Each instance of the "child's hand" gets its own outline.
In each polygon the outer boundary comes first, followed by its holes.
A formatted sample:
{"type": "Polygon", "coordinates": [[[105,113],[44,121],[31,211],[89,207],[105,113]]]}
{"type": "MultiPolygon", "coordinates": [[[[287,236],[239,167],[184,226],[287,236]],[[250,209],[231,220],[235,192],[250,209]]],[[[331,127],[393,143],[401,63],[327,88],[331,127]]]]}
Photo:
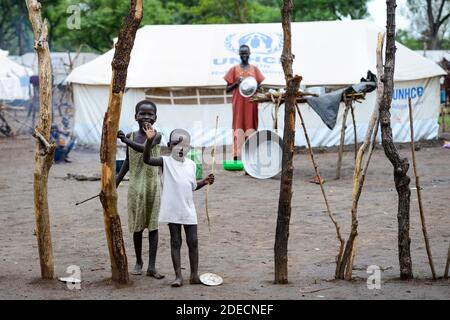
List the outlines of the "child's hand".
{"type": "Polygon", "coordinates": [[[148,140],[152,140],[156,135],[156,130],[152,127],[150,123],[145,123],[143,129],[146,134],[148,140]]]}
{"type": "Polygon", "coordinates": [[[213,184],[215,180],[215,177],[213,173],[209,174],[205,179],[205,183],[208,184],[213,184]]]}
{"type": "Polygon", "coordinates": [[[119,130],[117,136],[117,138],[121,140],[121,142],[125,143],[126,137],[126,136],[123,131],[119,130]]]}

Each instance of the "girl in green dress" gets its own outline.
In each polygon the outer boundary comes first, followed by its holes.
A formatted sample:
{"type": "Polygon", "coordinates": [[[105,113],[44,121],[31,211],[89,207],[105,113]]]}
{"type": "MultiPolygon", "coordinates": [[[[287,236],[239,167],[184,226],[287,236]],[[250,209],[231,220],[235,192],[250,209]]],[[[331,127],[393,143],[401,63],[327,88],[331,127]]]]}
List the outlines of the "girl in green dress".
{"type": "MultiPolygon", "coordinates": [[[[126,158],[116,178],[116,186],[118,186],[128,171],[130,172],[129,177],[129,184],[127,200],[128,214],[128,225],[130,233],[133,233],[133,240],[136,256],[136,265],[131,273],[135,275],[141,275],[143,266],[142,253],[142,237],[144,229],[148,228],[149,248],[149,262],[147,271],[147,275],[159,279],[165,277],[158,273],[155,266],[158,243],[158,221],[160,202],[160,183],[158,175],[158,168],[145,165],[143,158],[144,145],[146,140],[146,135],[143,129],[146,123],[153,125],[157,118],[157,108],[155,104],[147,100],[143,100],[136,105],[135,112],[135,119],[139,125],[139,130],[126,135],[121,131],[118,132],[118,137],[123,143],[127,144],[127,153],[126,158]]],[[[156,157],[160,157],[160,143],[161,135],[157,135],[155,143],[151,151],[152,156],[156,157]]]]}

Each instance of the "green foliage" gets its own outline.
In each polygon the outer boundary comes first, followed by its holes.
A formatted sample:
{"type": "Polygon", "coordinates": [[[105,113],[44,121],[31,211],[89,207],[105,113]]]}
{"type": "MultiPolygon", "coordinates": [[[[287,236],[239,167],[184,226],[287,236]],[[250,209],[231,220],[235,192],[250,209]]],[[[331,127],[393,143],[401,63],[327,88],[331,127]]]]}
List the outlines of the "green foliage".
{"type": "Polygon", "coordinates": [[[400,29],[396,31],[396,40],[400,43],[413,50],[419,50],[423,49],[423,44],[421,40],[413,37],[409,32],[405,30],[400,29]]]}
{"type": "MultiPolygon", "coordinates": [[[[43,14],[48,20],[50,28],[49,44],[53,51],[76,51],[80,45],[84,45],[83,51],[88,50],[102,52],[111,48],[123,18],[128,10],[129,0],[41,0],[43,8],[43,14]],[[72,5],[79,5],[81,9],[80,19],[80,29],[68,29],[67,20],[72,14],[67,8],[72,5]]],[[[142,25],[169,24],[208,24],[281,22],[280,9],[283,0],[143,0],[144,12],[142,25]]],[[[0,48],[10,50],[11,54],[17,54],[21,51],[30,51],[33,43],[33,37],[28,19],[24,0],[0,0],[0,48]],[[23,36],[20,44],[17,38],[18,29],[23,36]]],[[[295,6],[294,21],[332,20],[347,18],[357,19],[367,16],[366,0],[294,0],[295,6]]]]}
{"type": "Polygon", "coordinates": [[[317,0],[313,1],[307,0],[294,0],[294,21],[315,21],[338,20],[342,20],[343,18],[360,19],[367,17],[367,5],[366,7],[367,0],[317,0]]]}

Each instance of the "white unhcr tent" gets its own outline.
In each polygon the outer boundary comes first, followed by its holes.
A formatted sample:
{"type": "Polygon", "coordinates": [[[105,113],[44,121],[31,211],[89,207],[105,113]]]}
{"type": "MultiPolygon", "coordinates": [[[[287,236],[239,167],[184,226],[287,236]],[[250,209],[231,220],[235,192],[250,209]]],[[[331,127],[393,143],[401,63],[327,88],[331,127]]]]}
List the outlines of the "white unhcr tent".
{"type": "MultiPolygon", "coordinates": [[[[137,128],[134,118],[134,105],[146,97],[158,105],[157,129],[163,133],[164,140],[173,128],[184,128],[191,132],[193,146],[210,146],[213,142],[216,115],[219,115],[219,135],[217,141],[229,145],[232,141],[231,124],[232,116],[230,95],[226,94],[223,76],[231,66],[239,62],[237,51],[240,44],[249,44],[252,53],[250,62],[258,65],[267,79],[262,83],[267,87],[280,87],[286,84],[279,59],[282,49],[282,28],[280,23],[263,24],[209,25],[145,26],[138,30],[130,61],[121,117],[120,129],[128,132],[137,128]]],[[[377,34],[384,29],[364,20],[344,21],[292,23],[292,50],[295,55],[293,71],[303,77],[302,85],[309,87],[341,88],[358,82],[370,70],[376,74],[376,46],[377,34]]],[[[415,139],[434,139],[438,133],[439,95],[439,77],[445,73],[438,65],[397,43],[395,75],[395,87],[391,111],[394,140],[398,142],[409,141],[407,98],[411,98],[414,106],[415,128],[415,139]]],[[[75,113],[75,131],[80,143],[99,146],[103,117],[106,110],[111,76],[111,61],[115,50],[111,50],[96,59],[75,69],[66,80],[74,85],[75,113]]],[[[342,108],[338,116],[336,128],[329,130],[315,112],[305,103],[301,107],[313,146],[333,146],[339,143],[342,108]]],[[[355,109],[358,140],[363,139],[375,102],[375,92],[371,92],[355,109]]],[[[261,104],[259,110],[259,129],[272,129],[273,104],[261,104]]],[[[353,130],[349,116],[345,143],[353,143],[353,130]]],[[[296,130],[296,145],[306,145],[302,130],[296,130]]],[[[284,119],[282,108],[278,117],[284,119]]],[[[281,136],[283,121],[279,121],[281,136]]]]}
{"type": "Polygon", "coordinates": [[[29,95],[29,78],[32,74],[32,70],[28,68],[22,66],[9,59],[7,56],[7,51],[5,54],[4,50],[0,55],[0,100],[28,100],[30,96],[29,95]]]}

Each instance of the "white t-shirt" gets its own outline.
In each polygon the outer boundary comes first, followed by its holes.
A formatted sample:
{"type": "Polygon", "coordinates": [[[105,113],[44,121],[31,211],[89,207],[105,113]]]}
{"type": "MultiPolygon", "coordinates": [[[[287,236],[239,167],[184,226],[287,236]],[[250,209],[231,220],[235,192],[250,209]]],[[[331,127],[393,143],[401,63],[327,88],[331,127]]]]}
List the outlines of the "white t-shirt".
{"type": "Polygon", "coordinates": [[[171,223],[193,225],[197,225],[197,216],[193,198],[193,191],[197,188],[196,175],[196,166],[195,162],[189,159],[185,158],[183,162],[175,160],[172,156],[163,156],[163,171],[161,177],[161,199],[159,219],[159,223],[171,223]]]}

